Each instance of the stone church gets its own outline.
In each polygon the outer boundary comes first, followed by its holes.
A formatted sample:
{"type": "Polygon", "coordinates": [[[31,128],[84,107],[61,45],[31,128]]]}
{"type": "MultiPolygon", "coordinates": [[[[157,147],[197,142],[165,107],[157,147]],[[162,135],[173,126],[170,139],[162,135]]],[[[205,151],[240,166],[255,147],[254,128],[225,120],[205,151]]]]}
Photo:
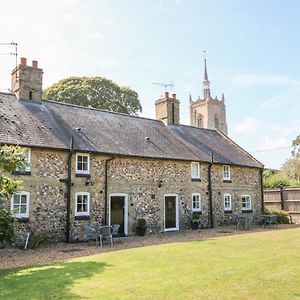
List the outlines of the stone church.
{"type": "Polygon", "coordinates": [[[6,199],[6,205],[18,220],[17,227],[19,231],[47,234],[50,239],[71,241],[82,235],[84,225],[89,224],[95,228],[105,224],[120,224],[120,233],[126,236],[134,234],[138,218],[145,218],[147,222],[147,233],[174,231],[182,230],[190,226],[189,217],[191,213],[200,216],[202,227],[213,227],[225,224],[232,224],[238,214],[254,215],[261,213],[263,206],[262,179],[263,165],[230,139],[226,134],[227,129],[224,99],[211,99],[206,67],[205,68],[203,100],[191,101],[191,126],[180,125],[180,102],[174,94],[165,93],[164,97],[155,101],[156,120],[56,102],[42,99],[42,81],[43,71],[34,60],[30,66],[23,57],[20,64],[13,70],[11,93],[0,93],[0,145],[19,145],[25,148],[28,166],[24,172],[13,172],[15,176],[23,181],[23,188],[10,199],[6,199]]]}
{"type": "Polygon", "coordinates": [[[227,135],[228,135],[228,130],[227,126],[226,115],[225,98],[223,93],[220,101],[217,97],[213,98],[211,97],[210,86],[210,82],[208,79],[206,60],[205,58],[204,80],[203,83],[203,98],[198,97],[197,101],[193,101],[190,95],[190,125],[195,127],[212,129],[216,129],[227,135]]]}

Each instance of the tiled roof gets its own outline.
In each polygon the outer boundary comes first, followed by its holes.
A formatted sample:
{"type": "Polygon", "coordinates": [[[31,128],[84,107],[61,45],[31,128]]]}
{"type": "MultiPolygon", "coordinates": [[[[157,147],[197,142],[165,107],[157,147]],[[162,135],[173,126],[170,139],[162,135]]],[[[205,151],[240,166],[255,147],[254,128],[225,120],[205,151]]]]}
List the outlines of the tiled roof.
{"type": "Polygon", "coordinates": [[[262,164],[253,157],[247,152],[235,143],[229,138],[225,135],[218,131],[209,129],[199,128],[183,125],[169,125],[170,129],[179,136],[189,145],[194,147],[199,150],[203,157],[205,161],[210,161],[213,153],[213,160],[215,163],[228,164],[253,167],[257,167],[261,168],[262,164]]]}
{"type": "Polygon", "coordinates": [[[28,101],[18,100],[14,95],[6,94],[0,94],[0,143],[16,144],[26,146],[31,146],[64,149],[68,149],[71,136],[73,133],[75,150],[83,151],[146,157],[175,159],[184,160],[201,160],[201,156],[197,153],[193,153],[176,134],[171,131],[160,121],[121,114],[111,112],[48,101],[43,101],[40,103],[35,103],[28,101]]]}
{"type": "Polygon", "coordinates": [[[260,163],[226,137],[216,131],[197,128],[181,125],[166,126],[160,121],[100,110],[49,101],[43,101],[36,103],[30,101],[18,100],[13,94],[0,93],[0,143],[36,147],[63,149],[69,149],[70,139],[73,134],[74,149],[78,151],[94,152],[129,156],[210,162],[212,151],[214,155],[214,162],[254,167],[261,167],[260,163]]]}

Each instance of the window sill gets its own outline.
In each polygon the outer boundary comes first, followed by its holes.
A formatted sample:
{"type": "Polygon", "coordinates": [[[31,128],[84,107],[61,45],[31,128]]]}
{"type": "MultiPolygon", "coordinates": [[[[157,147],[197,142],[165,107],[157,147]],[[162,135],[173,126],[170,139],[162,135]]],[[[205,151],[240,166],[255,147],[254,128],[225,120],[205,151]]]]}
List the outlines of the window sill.
{"type": "Polygon", "coordinates": [[[76,173],[75,176],[76,177],[91,177],[91,175],[89,174],[80,173],[76,173]]]}
{"type": "Polygon", "coordinates": [[[15,175],[25,175],[30,176],[31,175],[31,171],[22,171],[24,172],[17,171],[13,171],[12,174],[15,175]]]}
{"type": "Polygon", "coordinates": [[[29,223],[29,218],[27,217],[15,217],[18,223],[29,223]]]}
{"type": "Polygon", "coordinates": [[[191,181],[200,182],[201,182],[201,179],[199,178],[191,178],[191,181]]]}
{"type": "Polygon", "coordinates": [[[75,216],[75,220],[89,220],[90,218],[89,214],[88,216],[75,216]]]}
{"type": "Polygon", "coordinates": [[[227,214],[232,214],[232,210],[224,210],[224,213],[227,214]]]}
{"type": "Polygon", "coordinates": [[[251,210],[242,210],[242,213],[252,213],[253,212],[252,208],[251,210]]]}
{"type": "Polygon", "coordinates": [[[223,179],[223,183],[232,183],[232,181],[228,179],[223,179]]]}

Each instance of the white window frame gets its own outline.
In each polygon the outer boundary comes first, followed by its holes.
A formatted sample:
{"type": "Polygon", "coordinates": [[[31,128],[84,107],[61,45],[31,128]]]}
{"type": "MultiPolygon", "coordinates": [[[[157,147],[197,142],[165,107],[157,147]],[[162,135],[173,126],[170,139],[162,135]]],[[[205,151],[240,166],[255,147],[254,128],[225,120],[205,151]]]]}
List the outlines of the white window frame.
{"type": "Polygon", "coordinates": [[[31,170],[31,149],[27,148],[26,147],[25,152],[27,152],[27,156],[25,156],[25,160],[27,163],[28,164],[25,168],[25,172],[30,172],[31,170]]]}
{"type": "Polygon", "coordinates": [[[90,154],[86,153],[76,153],[76,174],[90,174],[90,154]],[[88,159],[88,163],[87,170],[78,170],[78,157],[80,156],[89,158],[88,159]]]}
{"type": "Polygon", "coordinates": [[[194,179],[200,179],[200,163],[198,162],[191,162],[191,178],[194,179]],[[197,171],[198,171],[197,173],[199,174],[193,174],[193,167],[196,166],[197,166],[197,171]]]}
{"type": "Polygon", "coordinates": [[[193,193],[192,196],[192,212],[200,212],[202,211],[202,207],[201,194],[199,193],[193,193]],[[198,208],[194,208],[194,196],[198,196],[199,198],[199,206],[198,208]]]}
{"type": "Polygon", "coordinates": [[[75,216],[90,216],[90,193],[86,192],[79,192],[75,193],[75,216]],[[77,206],[78,196],[84,196],[86,195],[87,197],[87,211],[83,212],[78,212],[77,210],[77,206]]]}
{"type": "Polygon", "coordinates": [[[230,193],[225,193],[224,196],[224,211],[232,211],[232,197],[230,193]],[[226,201],[225,201],[228,196],[229,200],[229,205],[230,203],[229,207],[226,207],[226,201]]]}
{"type": "Polygon", "coordinates": [[[223,180],[230,180],[231,178],[231,169],[229,165],[223,165],[223,180]],[[224,170],[227,168],[228,168],[228,170],[224,170]],[[227,174],[228,172],[228,176],[227,174]]]}
{"type": "Polygon", "coordinates": [[[252,200],[250,195],[242,195],[241,197],[241,201],[242,211],[251,211],[252,209],[252,200]],[[243,208],[243,198],[248,198],[250,201],[249,200],[250,206],[246,208],[243,208]]]}
{"type": "Polygon", "coordinates": [[[24,218],[29,218],[29,213],[30,197],[30,193],[25,191],[20,191],[22,192],[17,192],[12,195],[11,200],[11,210],[12,214],[14,217],[19,219],[24,218]],[[23,195],[27,196],[26,197],[26,212],[24,213],[20,213],[20,201],[19,204],[19,211],[17,212],[14,211],[14,197],[15,195],[19,195],[21,197],[23,195]]]}

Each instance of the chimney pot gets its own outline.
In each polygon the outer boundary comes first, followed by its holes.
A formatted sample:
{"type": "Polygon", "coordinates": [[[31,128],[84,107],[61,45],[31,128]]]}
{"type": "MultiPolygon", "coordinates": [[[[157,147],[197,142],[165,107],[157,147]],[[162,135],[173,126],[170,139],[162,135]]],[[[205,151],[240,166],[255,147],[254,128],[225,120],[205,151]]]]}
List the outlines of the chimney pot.
{"type": "Polygon", "coordinates": [[[37,68],[38,68],[38,61],[34,60],[32,62],[32,67],[37,68]]]}
{"type": "Polygon", "coordinates": [[[176,100],[176,94],[174,92],[172,95],[173,100],[176,100]]]}
{"type": "Polygon", "coordinates": [[[26,65],[27,63],[27,58],[23,58],[23,56],[20,60],[20,64],[22,65],[26,65]]]}
{"type": "Polygon", "coordinates": [[[168,99],[169,97],[169,92],[166,91],[165,94],[165,98],[168,99]]]}

